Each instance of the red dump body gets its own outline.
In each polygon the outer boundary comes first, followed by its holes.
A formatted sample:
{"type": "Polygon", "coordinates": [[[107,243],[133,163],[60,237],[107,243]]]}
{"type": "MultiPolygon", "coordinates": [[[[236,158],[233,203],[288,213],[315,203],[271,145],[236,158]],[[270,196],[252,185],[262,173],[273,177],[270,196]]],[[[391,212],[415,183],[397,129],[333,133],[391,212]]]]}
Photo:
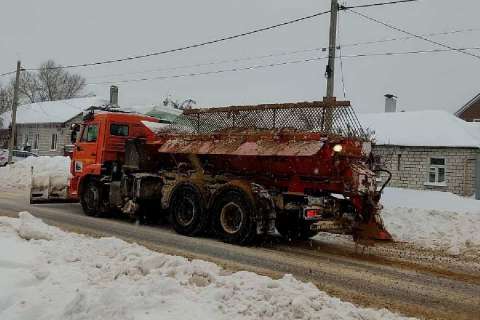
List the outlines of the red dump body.
{"type": "Polygon", "coordinates": [[[295,192],[303,192],[308,191],[314,193],[321,192],[325,190],[342,193],[352,185],[351,164],[365,160],[368,155],[370,143],[350,138],[327,138],[320,133],[310,132],[301,133],[291,130],[266,130],[262,132],[247,130],[237,130],[224,133],[217,133],[198,135],[160,135],[156,142],[162,162],[175,160],[174,162],[190,161],[193,155],[198,159],[197,163],[207,170],[219,173],[230,173],[243,176],[249,176],[253,180],[269,187],[276,186],[282,191],[295,192]],[[334,145],[342,145],[342,149],[339,153],[333,150],[334,145]]]}

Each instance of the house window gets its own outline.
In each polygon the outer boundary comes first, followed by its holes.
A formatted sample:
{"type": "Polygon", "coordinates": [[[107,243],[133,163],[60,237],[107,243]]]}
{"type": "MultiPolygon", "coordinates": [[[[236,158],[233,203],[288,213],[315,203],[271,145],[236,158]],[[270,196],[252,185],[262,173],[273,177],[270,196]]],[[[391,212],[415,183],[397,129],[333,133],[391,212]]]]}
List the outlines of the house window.
{"type": "Polygon", "coordinates": [[[55,133],[51,135],[51,151],[53,151],[57,150],[57,143],[58,137],[56,133],[55,133]]]}
{"type": "Polygon", "coordinates": [[[34,150],[38,150],[39,144],[39,135],[37,132],[35,135],[34,133],[33,149],[34,150]]]}
{"type": "Polygon", "coordinates": [[[445,158],[432,158],[434,157],[430,158],[430,162],[428,176],[428,184],[439,185],[446,185],[446,162],[445,158]]]}

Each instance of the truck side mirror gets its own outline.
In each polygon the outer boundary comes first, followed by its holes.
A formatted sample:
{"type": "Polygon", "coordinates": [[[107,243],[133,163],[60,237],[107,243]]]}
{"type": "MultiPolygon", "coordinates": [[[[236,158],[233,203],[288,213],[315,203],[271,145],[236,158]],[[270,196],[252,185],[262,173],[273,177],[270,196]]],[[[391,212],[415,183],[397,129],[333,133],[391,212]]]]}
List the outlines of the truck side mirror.
{"type": "Polygon", "coordinates": [[[80,125],[75,123],[71,125],[71,133],[70,140],[72,144],[75,144],[77,139],[77,135],[80,130],[80,125]]]}

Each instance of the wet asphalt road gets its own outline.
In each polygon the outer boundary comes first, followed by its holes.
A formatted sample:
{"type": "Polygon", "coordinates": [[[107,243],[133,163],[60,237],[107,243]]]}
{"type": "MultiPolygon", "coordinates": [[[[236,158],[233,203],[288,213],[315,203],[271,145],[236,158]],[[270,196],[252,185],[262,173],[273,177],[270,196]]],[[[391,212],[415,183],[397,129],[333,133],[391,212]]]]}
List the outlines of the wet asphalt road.
{"type": "Polygon", "coordinates": [[[408,315],[431,319],[480,319],[480,274],[468,273],[461,271],[429,268],[413,263],[400,263],[394,259],[375,255],[366,255],[345,250],[334,245],[317,241],[289,244],[276,239],[257,247],[242,247],[226,244],[214,239],[200,238],[191,238],[175,234],[168,226],[146,226],[116,219],[93,218],[85,216],[78,204],[54,204],[30,205],[22,194],[1,192],[0,197],[0,215],[9,216],[17,216],[18,211],[28,211],[48,223],[60,227],[65,230],[97,236],[113,236],[132,242],[136,242],[156,251],[215,262],[232,271],[247,270],[274,277],[280,277],[287,273],[293,274],[296,278],[313,283],[323,290],[342,299],[364,306],[387,309],[408,315]]]}

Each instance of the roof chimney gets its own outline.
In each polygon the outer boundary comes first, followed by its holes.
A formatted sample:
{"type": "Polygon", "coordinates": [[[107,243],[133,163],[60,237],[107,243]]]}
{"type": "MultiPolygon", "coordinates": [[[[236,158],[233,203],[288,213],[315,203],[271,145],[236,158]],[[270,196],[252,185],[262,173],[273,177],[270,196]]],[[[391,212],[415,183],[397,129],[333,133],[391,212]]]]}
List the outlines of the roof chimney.
{"type": "Polygon", "coordinates": [[[392,94],[385,94],[385,112],[396,112],[397,102],[397,96],[396,96],[392,94]]]}
{"type": "Polygon", "coordinates": [[[118,87],[113,85],[110,88],[110,106],[114,107],[118,107],[118,87]]]}

